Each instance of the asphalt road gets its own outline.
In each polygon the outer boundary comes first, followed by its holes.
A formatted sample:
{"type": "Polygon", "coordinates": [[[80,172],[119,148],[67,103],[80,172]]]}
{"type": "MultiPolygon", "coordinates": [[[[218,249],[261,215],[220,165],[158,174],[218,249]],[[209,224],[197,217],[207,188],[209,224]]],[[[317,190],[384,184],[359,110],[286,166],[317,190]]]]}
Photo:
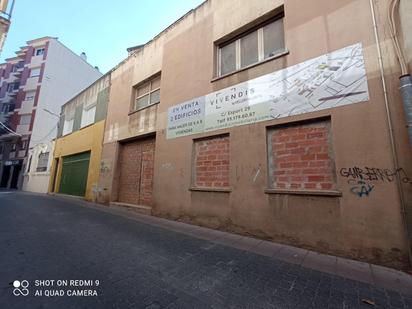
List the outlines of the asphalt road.
{"type": "Polygon", "coordinates": [[[250,308],[412,308],[412,298],[393,291],[309,269],[293,264],[178,233],[168,229],[143,223],[113,214],[86,207],[74,200],[61,200],[44,196],[26,194],[17,192],[7,193],[3,191],[0,195],[0,308],[250,308]],[[369,304],[364,300],[371,300],[375,304],[369,304]]]}

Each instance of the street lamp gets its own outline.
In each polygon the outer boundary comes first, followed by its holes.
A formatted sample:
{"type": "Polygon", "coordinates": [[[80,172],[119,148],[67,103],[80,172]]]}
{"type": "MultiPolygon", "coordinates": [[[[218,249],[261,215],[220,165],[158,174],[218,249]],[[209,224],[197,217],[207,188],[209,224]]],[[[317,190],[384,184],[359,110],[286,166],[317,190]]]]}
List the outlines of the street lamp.
{"type": "Polygon", "coordinates": [[[50,114],[59,118],[60,120],[60,115],[57,114],[45,108],[42,108],[42,110],[50,114]]]}

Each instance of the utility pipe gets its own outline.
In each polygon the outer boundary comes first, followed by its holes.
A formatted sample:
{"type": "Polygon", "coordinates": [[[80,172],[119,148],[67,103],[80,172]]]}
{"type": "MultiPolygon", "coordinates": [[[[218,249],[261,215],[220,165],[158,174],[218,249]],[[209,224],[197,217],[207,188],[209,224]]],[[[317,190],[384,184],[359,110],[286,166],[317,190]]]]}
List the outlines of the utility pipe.
{"type": "MultiPolygon", "coordinates": [[[[396,147],[394,139],[393,127],[390,113],[388,95],[385,78],[384,71],[381,49],[379,37],[374,4],[374,0],[370,0],[370,5],[372,17],[376,46],[378,55],[378,59],[380,71],[383,90],[384,96],[385,107],[389,133],[394,170],[398,171],[399,167],[396,147]]],[[[408,248],[409,262],[412,266],[412,250],[409,236],[410,234],[409,227],[407,222],[406,213],[406,208],[403,188],[402,185],[401,178],[398,172],[396,172],[396,182],[398,190],[401,207],[401,212],[405,227],[408,248]]]]}

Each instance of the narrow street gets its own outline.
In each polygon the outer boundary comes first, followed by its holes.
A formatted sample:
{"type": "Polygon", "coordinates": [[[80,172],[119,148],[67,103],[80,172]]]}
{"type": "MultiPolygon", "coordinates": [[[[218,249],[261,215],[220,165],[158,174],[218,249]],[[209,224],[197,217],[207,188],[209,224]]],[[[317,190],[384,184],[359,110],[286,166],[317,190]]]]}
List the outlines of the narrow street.
{"type": "MultiPolygon", "coordinates": [[[[412,296],[386,289],[375,284],[369,284],[334,275],[247,250],[230,247],[220,243],[178,232],[172,223],[159,226],[144,223],[144,215],[138,220],[85,206],[82,201],[16,192],[0,191],[0,277],[1,281],[0,298],[0,308],[412,308],[412,296]],[[15,280],[28,280],[29,296],[13,295],[13,284],[15,280]],[[92,290],[89,296],[68,296],[69,290],[92,290]],[[36,286],[36,280],[55,280],[52,286],[36,286]],[[67,281],[69,286],[57,286],[57,280],[67,281]],[[35,290],[42,290],[43,295],[35,296],[35,290]],[[65,292],[65,296],[51,294],[65,292]],[[83,282],[90,286],[77,286],[83,282]],[[75,282],[69,280],[87,280],[75,282]]],[[[44,285],[51,282],[43,281],[44,285]]]]}

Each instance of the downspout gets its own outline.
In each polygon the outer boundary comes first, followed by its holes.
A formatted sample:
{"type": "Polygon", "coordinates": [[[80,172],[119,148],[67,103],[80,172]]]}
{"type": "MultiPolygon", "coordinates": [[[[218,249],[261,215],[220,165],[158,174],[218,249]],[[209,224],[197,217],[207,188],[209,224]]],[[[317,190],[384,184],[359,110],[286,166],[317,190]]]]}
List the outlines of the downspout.
{"type": "Polygon", "coordinates": [[[412,147],[412,79],[410,74],[405,74],[400,77],[400,90],[402,98],[403,104],[406,120],[406,126],[408,131],[409,141],[410,146],[412,147]]]}
{"type": "MultiPolygon", "coordinates": [[[[389,133],[391,148],[394,170],[397,171],[399,170],[399,166],[397,152],[395,143],[394,138],[393,127],[390,113],[388,95],[386,84],[381,50],[376,18],[374,4],[374,0],[370,0],[370,5],[371,11],[374,30],[375,41],[378,55],[378,59],[382,84],[384,96],[385,107],[389,133]]],[[[402,217],[404,222],[407,241],[408,249],[409,260],[409,264],[412,265],[412,250],[409,236],[411,235],[408,224],[406,216],[406,207],[404,195],[400,174],[396,171],[396,181],[401,208],[402,217]]]]}
{"type": "Polygon", "coordinates": [[[397,32],[395,18],[395,14],[399,6],[400,0],[391,0],[389,5],[388,16],[389,23],[392,41],[394,46],[401,69],[400,84],[400,91],[403,103],[405,113],[406,121],[406,125],[408,133],[410,146],[412,147],[412,79],[408,71],[403,52],[398,40],[397,36],[397,32]]]}

